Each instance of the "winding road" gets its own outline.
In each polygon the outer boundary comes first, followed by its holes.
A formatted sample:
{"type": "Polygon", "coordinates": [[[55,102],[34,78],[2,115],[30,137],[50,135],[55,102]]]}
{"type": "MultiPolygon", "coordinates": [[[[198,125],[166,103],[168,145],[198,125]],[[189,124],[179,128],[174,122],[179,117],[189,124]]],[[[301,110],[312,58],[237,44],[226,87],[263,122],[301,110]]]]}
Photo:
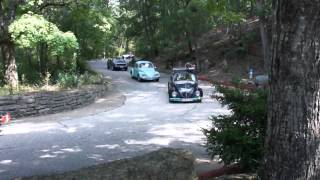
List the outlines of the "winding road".
{"type": "Polygon", "coordinates": [[[201,129],[211,126],[209,115],[229,113],[217,102],[209,98],[212,88],[209,84],[201,81],[200,85],[204,90],[204,99],[202,103],[172,104],[168,103],[167,90],[168,75],[162,74],[161,82],[141,82],[131,79],[128,72],[106,70],[106,61],[97,60],[89,62],[92,68],[113,79],[114,89],[112,94],[107,97],[111,100],[107,103],[99,103],[71,112],[67,112],[55,115],[41,116],[42,117],[20,119],[14,123],[0,127],[0,180],[5,180],[23,176],[58,173],[97,164],[140,155],[164,147],[183,148],[191,150],[195,156],[200,159],[209,158],[203,146],[204,138],[201,129]]]}

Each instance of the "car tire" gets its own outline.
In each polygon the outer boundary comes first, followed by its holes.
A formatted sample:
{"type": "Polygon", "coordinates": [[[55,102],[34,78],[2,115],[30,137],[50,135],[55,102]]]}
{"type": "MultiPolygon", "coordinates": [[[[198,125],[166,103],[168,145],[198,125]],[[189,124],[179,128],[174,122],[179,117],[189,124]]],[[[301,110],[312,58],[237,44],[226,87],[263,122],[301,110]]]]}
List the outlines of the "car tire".
{"type": "Polygon", "coordinates": [[[200,88],[197,89],[200,91],[200,97],[203,97],[203,90],[200,88]]]}
{"type": "Polygon", "coordinates": [[[159,82],[159,78],[154,81],[159,82]]]}
{"type": "Polygon", "coordinates": [[[140,82],[142,82],[142,80],[138,74],[137,80],[140,82]]]}
{"type": "Polygon", "coordinates": [[[124,71],[127,71],[128,69],[129,68],[125,68],[124,71]]]}

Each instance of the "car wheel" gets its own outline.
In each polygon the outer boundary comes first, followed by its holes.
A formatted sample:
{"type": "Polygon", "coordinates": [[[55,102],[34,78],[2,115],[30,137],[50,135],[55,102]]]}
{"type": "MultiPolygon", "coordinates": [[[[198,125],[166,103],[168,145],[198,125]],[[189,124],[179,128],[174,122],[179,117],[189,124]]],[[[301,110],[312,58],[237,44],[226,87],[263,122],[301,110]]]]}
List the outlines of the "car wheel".
{"type": "Polygon", "coordinates": [[[200,92],[200,97],[203,97],[203,90],[200,88],[198,88],[200,92]]]}
{"type": "Polygon", "coordinates": [[[137,78],[140,83],[142,80],[138,74],[138,77],[137,78]]]}
{"type": "Polygon", "coordinates": [[[127,71],[128,69],[129,68],[125,68],[124,71],[127,71]]]}
{"type": "Polygon", "coordinates": [[[159,82],[159,78],[154,81],[159,82]]]}

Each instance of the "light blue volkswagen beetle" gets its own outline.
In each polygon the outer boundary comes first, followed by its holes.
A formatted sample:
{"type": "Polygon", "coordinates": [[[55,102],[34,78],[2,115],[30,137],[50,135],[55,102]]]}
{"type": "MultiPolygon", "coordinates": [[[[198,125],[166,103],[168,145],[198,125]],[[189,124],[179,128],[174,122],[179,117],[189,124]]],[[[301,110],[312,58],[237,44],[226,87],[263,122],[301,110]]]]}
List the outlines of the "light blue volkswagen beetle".
{"type": "Polygon", "coordinates": [[[142,80],[149,81],[159,81],[160,77],[160,73],[159,72],[155,70],[155,67],[151,62],[147,61],[137,61],[134,65],[130,72],[132,78],[136,78],[139,81],[144,81],[142,80]]]}

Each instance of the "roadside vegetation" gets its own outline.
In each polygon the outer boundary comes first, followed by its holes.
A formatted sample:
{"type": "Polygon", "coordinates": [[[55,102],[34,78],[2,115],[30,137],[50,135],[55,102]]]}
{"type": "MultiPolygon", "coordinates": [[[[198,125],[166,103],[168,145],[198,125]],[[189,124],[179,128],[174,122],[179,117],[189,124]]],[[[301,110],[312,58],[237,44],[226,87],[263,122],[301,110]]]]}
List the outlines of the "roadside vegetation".
{"type": "Polygon", "coordinates": [[[267,91],[263,89],[258,89],[250,90],[242,89],[240,84],[234,84],[234,87],[218,86],[218,92],[224,94],[215,98],[224,106],[231,110],[231,115],[225,115],[213,116],[210,118],[212,121],[212,128],[202,130],[207,138],[206,148],[213,158],[217,156],[225,165],[232,165],[236,164],[240,166],[243,172],[257,173],[261,165],[264,152],[264,142],[266,130],[267,114],[267,91]]]}
{"type": "MultiPolygon", "coordinates": [[[[259,6],[252,0],[223,1],[209,0],[181,0],[177,1],[165,0],[137,1],[121,0],[117,1],[83,0],[76,1],[68,0],[64,1],[58,0],[40,0],[12,1],[6,0],[1,3],[0,18],[2,22],[0,30],[0,61],[2,67],[0,73],[0,86],[8,86],[13,91],[18,91],[23,85],[30,86],[41,86],[45,85],[46,78],[50,77],[50,84],[56,85],[61,73],[73,76],[79,76],[86,72],[90,72],[86,66],[86,60],[97,58],[113,57],[132,52],[138,57],[145,57],[155,59],[159,58],[165,60],[164,64],[169,68],[181,60],[195,61],[200,68],[205,58],[197,57],[198,50],[202,47],[200,37],[211,31],[218,31],[224,29],[238,40],[238,47],[224,53],[227,58],[234,52],[242,56],[246,54],[247,45],[242,40],[245,33],[241,28],[241,24],[252,18],[267,16],[270,10],[270,3],[262,1],[259,6]]],[[[231,69],[229,64],[225,64],[223,68],[227,71],[231,69]]],[[[264,31],[265,34],[260,37],[268,37],[264,31]]]]}
{"type": "Polygon", "coordinates": [[[13,1],[6,0],[0,2],[0,18],[1,22],[0,35],[0,61],[1,65],[0,76],[0,95],[20,93],[31,91],[77,87],[85,84],[96,83],[101,77],[90,70],[87,65],[86,61],[94,58],[106,56],[113,56],[113,53],[117,51],[117,46],[113,40],[116,36],[116,21],[113,8],[108,2],[80,0],[80,1],[41,0],[13,1]]]}

